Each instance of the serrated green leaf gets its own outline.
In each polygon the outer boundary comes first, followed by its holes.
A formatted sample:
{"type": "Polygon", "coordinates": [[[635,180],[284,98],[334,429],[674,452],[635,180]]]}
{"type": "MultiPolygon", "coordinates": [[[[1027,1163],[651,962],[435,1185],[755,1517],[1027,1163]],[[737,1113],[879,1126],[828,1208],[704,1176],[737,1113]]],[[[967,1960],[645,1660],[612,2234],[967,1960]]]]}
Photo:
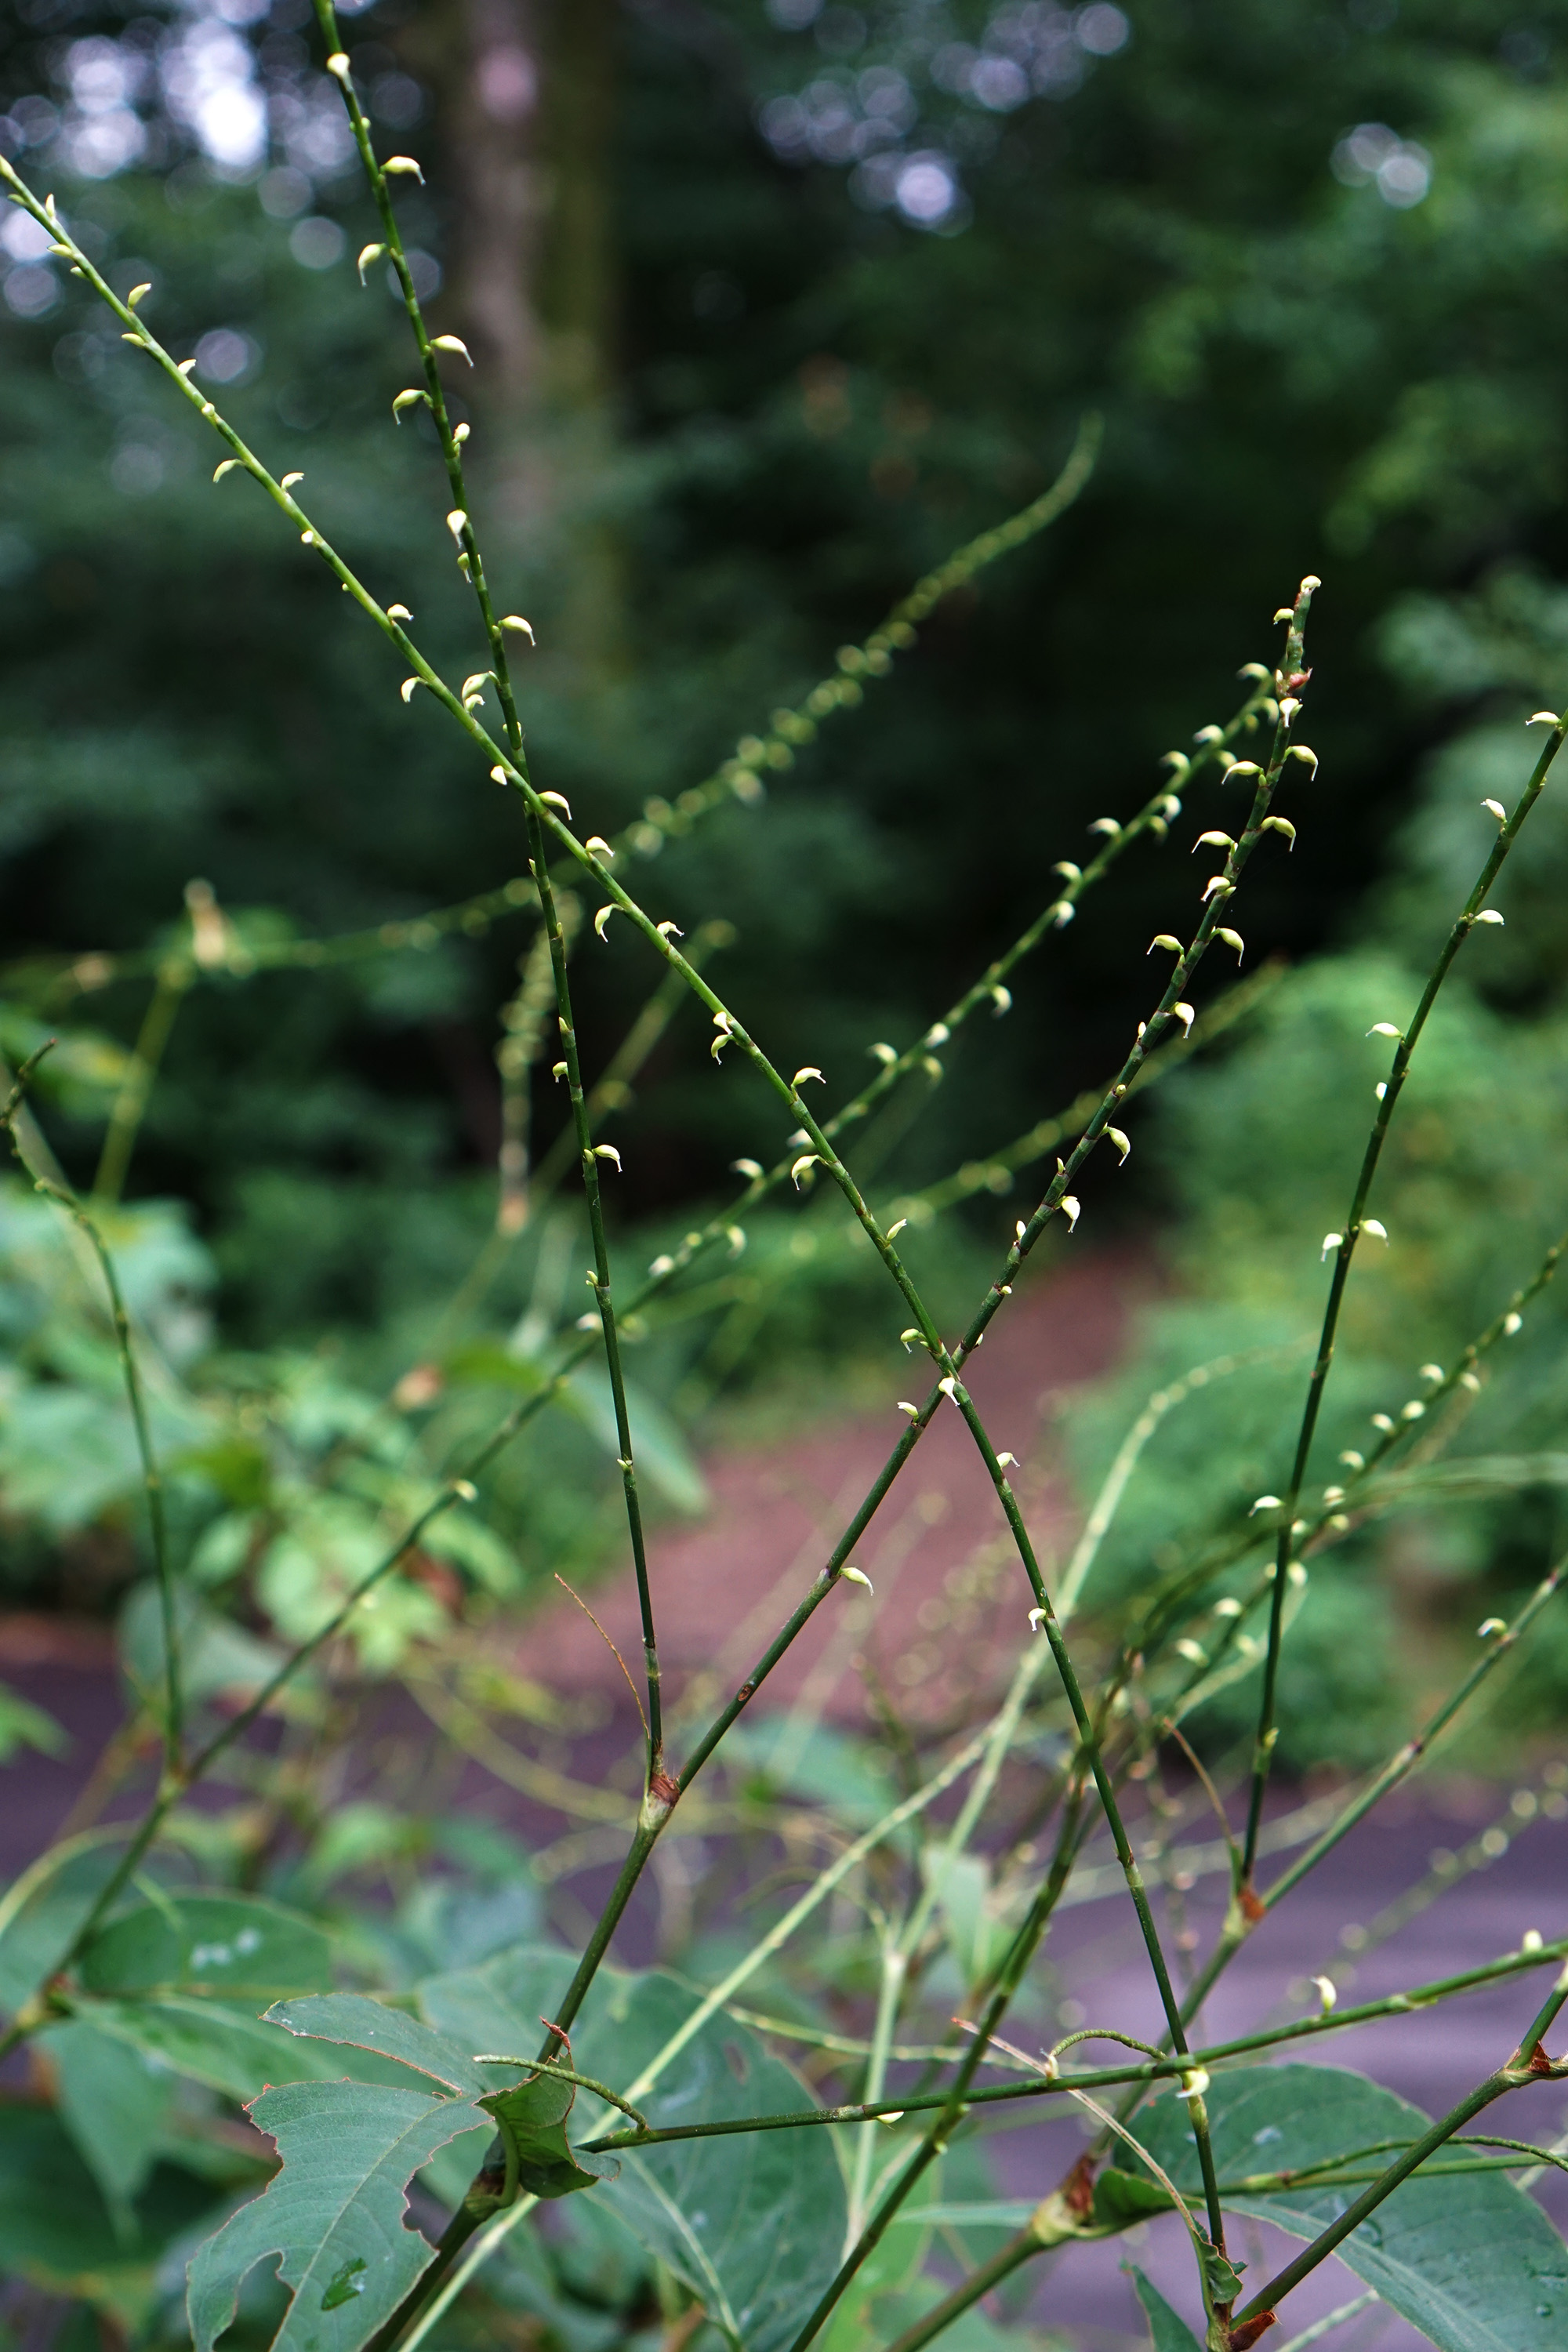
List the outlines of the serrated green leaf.
{"type": "Polygon", "coordinates": [[[230,2001],[263,2003],[282,1994],[327,1987],[331,1979],[330,1940],[315,1922],[272,1904],[248,1897],[178,1894],[118,1916],[95,1937],[81,1958],[80,1979],[86,1991],[106,1997],[167,1991],[197,1992],[230,2001]]]}
{"type": "Polygon", "coordinates": [[[198,2251],[188,2267],[188,2314],[196,2352],[208,2352],[235,2316],[242,2282],[258,2263],[277,2261],[279,2277],[293,2294],[272,2352],[357,2352],[412,2289],[433,2258],[434,2247],[405,2223],[407,2183],[444,2143],[482,2120],[469,2102],[384,2086],[336,2082],[296,2084],[266,2092],[250,2108],[251,2119],[277,2143],[282,2168],[263,2193],[244,2206],[198,2251]]]}
{"type": "Polygon", "coordinates": [[[311,2042],[236,2008],[194,1995],[174,1995],[156,2000],[85,2000],[77,2005],[76,2014],[100,2031],[167,2065],[174,2072],[211,2087],[245,2105],[269,2084],[305,2080],[353,2079],[408,2087],[407,2069],[385,2058],[326,2042],[311,2042]]]}
{"type": "Polygon", "coordinates": [[[1203,2352],[1203,2347],[1187,2325],[1166,2301],[1146,2274],[1135,2266],[1128,2265],[1139,2301],[1150,2321],[1152,2352],[1203,2352]]]}
{"type": "Polygon", "coordinates": [[[520,2189],[544,2199],[559,2198],[616,2178],[620,2168],[616,2158],[572,2149],[567,2139],[564,2125],[574,2101],[574,2085],[557,2077],[542,2074],[479,2097],[475,2103],[494,2117],[516,2162],[520,2189]]]}
{"type": "Polygon", "coordinates": [[[266,2013],[266,2020],[304,2038],[353,2046],[391,2060],[453,2091],[468,2095],[495,2089],[495,2068],[480,2068],[460,2042],[452,2040],[405,2011],[357,1994],[325,1994],[275,2003],[266,2013]]]}
{"type": "MultiPolygon", "coordinates": [[[[1404,2184],[1336,2250],[1340,2260],[1445,2352],[1561,2352],[1568,2327],[1568,2249],[1539,2205],[1499,2172],[1442,2178],[1428,2174],[1404,2184]]],[[[1364,2184],[1336,2188],[1298,2184],[1272,2193],[1235,2188],[1235,2183],[1266,2172],[1296,2170],[1384,2140],[1413,2141],[1431,2121],[1418,2109],[1360,2074],[1325,2065],[1243,2067],[1215,2074],[1205,2095],[1216,2164],[1227,2207],[1270,2221],[1299,2238],[1310,2239],[1342,2213],[1364,2184]]],[[[1142,2111],[1133,2128],[1184,2193],[1202,2194],[1191,2128],[1183,2102],[1165,2096],[1142,2111]]],[[[1385,2156],[1356,2164],[1356,2171],[1373,2171],[1385,2156]]]]}

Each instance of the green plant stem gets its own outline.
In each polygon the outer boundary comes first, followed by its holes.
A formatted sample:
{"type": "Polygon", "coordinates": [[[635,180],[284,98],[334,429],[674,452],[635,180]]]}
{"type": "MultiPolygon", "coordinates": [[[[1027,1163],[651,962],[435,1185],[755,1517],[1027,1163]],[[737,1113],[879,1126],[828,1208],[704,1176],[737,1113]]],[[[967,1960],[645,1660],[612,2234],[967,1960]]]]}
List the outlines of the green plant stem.
{"type": "Polygon", "coordinates": [[[1544,785],[1546,776],[1568,732],[1567,717],[1555,724],[1514,808],[1504,824],[1429,975],[1411,1023],[1398,1039],[1358,1175],[1348,1216],[1338,1242],[1317,1357],[1310,1373],[1290,1475],[1281,1505],[1268,1643],[1241,1868],[1241,1888],[1249,1891],[1277,1734],[1277,1688],[1287,1570],[1294,1550],[1297,1506],[1305,1477],[1333,1354],[1341,1310],[1371,1188],[1414,1053],[1437,996],[1460,950],[1474,930],[1497,877],[1544,785]]]}
{"type": "Polygon", "coordinates": [[[121,1371],[132,1420],[146,1498],[152,1550],[159,1592],[164,1653],[163,1722],[165,1780],[178,1791],[185,1783],[181,1648],[161,1472],[153,1444],[131,1325],[114,1262],[94,1219],[71,1190],[27,1170],[15,1124],[33,1073],[48,1049],[47,1045],[22,1066],[1,1118],[16,1157],[37,1193],[63,1212],[85,1236],[92,1250],[108,1293],[121,1371]]]}
{"type": "Polygon", "coordinates": [[[645,1803],[666,1800],[660,1666],[633,1444],[612,1291],[611,1269],[596,1156],[583,1084],[567,970],[566,950],[549,876],[542,829],[531,813],[529,819],[531,865],[550,944],[561,1044],[577,1140],[594,1250],[593,1286],[601,1323],[618,1440],[618,1457],[637,1591],[645,1658],[647,1717],[645,1803]]]}
{"type": "Polygon", "coordinates": [[[924,2316],[893,2340],[885,2352],[919,2352],[1042,2249],[1042,2242],[1027,2230],[983,2263],[924,2316]]]}
{"type": "MultiPolygon", "coordinates": [[[[1185,2057],[1163,2056],[1142,2064],[1087,2069],[966,2091],[965,2108],[1007,2107],[1022,2100],[1131,2085],[1142,2090],[1197,2068],[1212,2068],[1235,2058],[1286,2048],[1371,2023],[1422,2013],[1446,2000],[1568,1959],[1567,1936],[1527,1953],[1519,1953],[1369,2002],[1268,2028],[1192,2051],[1185,2057]]],[[[597,2137],[589,2144],[596,2152],[711,2137],[743,2135],[755,2131],[856,2125],[883,2116],[937,2111],[950,2105],[952,2094],[946,2090],[904,2094],[882,2101],[807,2108],[773,2115],[658,2127],[648,2134],[623,2133],[597,2137]]],[[[646,2076],[630,2087],[627,2096],[641,2097],[648,2085],[646,2076]]]]}
{"type": "Polygon", "coordinates": [[[111,1207],[121,1196],[142,1119],[175,1020],[195,974],[195,964],[183,958],[170,958],[159,964],[153,993],[121,1083],[111,1108],[91,1196],[95,1207],[111,1207]]]}
{"type": "Polygon", "coordinates": [[[1534,2080],[1556,2078],[1533,2074],[1525,2067],[1500,2068],[1457,2105],[1362,2192],[1328,2228],[1264,2284],[1233,2317],[1233,2329],[1274,2310],[1286,2294],[1307,2277],[1409,2177],[1466,2122],[1509,2092],[1534,2080]]]}

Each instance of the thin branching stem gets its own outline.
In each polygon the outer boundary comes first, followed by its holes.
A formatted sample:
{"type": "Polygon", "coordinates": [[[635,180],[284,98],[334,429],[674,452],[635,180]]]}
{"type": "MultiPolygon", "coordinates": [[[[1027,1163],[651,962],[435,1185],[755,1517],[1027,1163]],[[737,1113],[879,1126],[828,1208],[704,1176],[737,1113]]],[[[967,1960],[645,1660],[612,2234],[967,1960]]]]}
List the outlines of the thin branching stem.
{"type": "Polygon", "coordinates": [[[1434,965],[1411,1021],[1396,1038],[1388,1078],[1384,1083],[1343,1229],[1335,1241],[1335,1255],[1316,1360],[1310,1373],[1289,1477],[1281,1502],[1276,1553],[1276,1569],[1238,1893],[1249,1896],[1266,1793],[1278,1737],[1277,1694],[1287,1574],[1297,1538],[1295,1522],[1330,1370],[1352,1263],[1363,1231],[1367,1202],[1412,1059],[1436,999],[1459,952],[1481,919],[1497,877],[1543,788],[1548,772],[1568,732],[1568,716],[1556,721],[1516,804],[1505,822],[1434,965]]]}
{"type": "Polygon", "coordinates": [[[121,1372],[133,1424],[147,1507],[152,1552],[159,1594],[163,1655],[162,1708],[165,1783],[172,1794],[183,1791],[188,1775],[184,1757],[184,1717],[180,1632],[167,1531],[162,1474],[153,1444],[134,1339],[114,1259],[93,1216],[69,1188],[27,1170],[16,1132],[16,1119],[34,1071],[48,1048],[46,1045],[22,1066],[0,1118],[16,1157],[37,1193],[70,1219],[89,1243],[107,1290],[121,1372]]]}

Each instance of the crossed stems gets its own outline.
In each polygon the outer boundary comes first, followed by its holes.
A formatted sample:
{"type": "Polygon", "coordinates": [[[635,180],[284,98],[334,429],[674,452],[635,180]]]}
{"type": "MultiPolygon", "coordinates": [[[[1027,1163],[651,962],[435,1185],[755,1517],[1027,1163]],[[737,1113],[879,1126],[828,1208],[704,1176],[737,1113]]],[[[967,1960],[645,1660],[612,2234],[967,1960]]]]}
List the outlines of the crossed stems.
{"type": "MultiPolygon", "coordinates": [[[[663,1776],[657,1732],[658,1663],[592,1147],[574,1054],[564,950],[554,921],[543,853],[546,829],[581,862],[595,872],[611,893],[611,906],[601,910],[601,922],[615,908],[620,908],[668,960],[714,1014],[715,1058],[731,1041],[741,1047],[798,1118],[805,1139],[817,1148],[794,1166],[796,1178],[814,1160],[828,1168],[918,1319],[916,1332],[944,1375],[915,1419],[899,1453],[904,1458],[930,1418],[941,1393],[948,1393],[963,1412],[994,1484],[1038,1604],[1032,1615],[1047,1634],[1118,1849],[1178,2053],[1185,2052],[1181,2015],[1173,1997],[1145,1895],[1123,1829],[1094,1727],[1091,1724],[1020,1514],[971,1400],[957,1381],[957,1371],[1011,1283],[998,1282],[960,1350],[950,1355],[896,1252],[881,1232],[824,1130],[807,1112],[798,1091],[799,1080],[786,1082],[665,936],[671,927],[656,927],[605,870],[601,856],[580,846],[534,791],[526,773],[521,734],[505,667],[504,640],[489,600],[467,509],[460,504],[448,519],[460,550],[459,563],[474,586],[497,661],[493,673],[505,719],[511,760],[498,761],[496,774],[522,792],[528,808],[535,886],[539,887],[548,928],[552,924],[552,954],[562,1033],[568,1052],[563,1073],[573,1087],[574,1108],[584,1163],[584,1180],[595,1230],[595,1271],[593,1276],[616,1393],[623,1471],[648,1654],[650,1702],[648,1797],[645,1798],[644,1820],[603,1927],[593,1940],[570,1995],[563,2025],[585,1990],[644,1859],[637,1848],[645,1841],[647,1850],[667,1817],[669,1805],[728,1726],[722,1718],[677,1783],[668,1783],[671,1795],[655,1785],[663,1776]]],[[[1225,872],[1204,893],[1209,904],[1192,945],[1180,955],[1169,987],[1151,1023],[1142,1028],[1122,1073],[1026,1227],[1022,1225],[1004,1271],[1010,1275],[1018,1267],[1050,1215],[1068,1203],[1069,1214],[1077,1215],[1067,1184],[1109,1124],[1110,1111],[1145,1059],[1144,1035],[1179,1020],[1190,1029],[1193,1012],[1178,997],[1219,926],[1215,919],[1233,893],[1242,866],[1259,838],[1288,750],[1288,725],[1297,705],[1289,699],[1289,688],[1301,686],[1301,630],[1312,587],[1305,584],[1291,616],[1275,746],[1268,771],[1261,776],[1247,831],[1230,847],[1225,872]]],[[[362,111],[353,93],[346,59],[336,50],[336,31],[328,0],[317,0],[323,30],[334,47],[330,63],[342,86],[397,268],[428,383],[426,395],[442,439],[454,496],[464,498],[459,443],[447,425],[435,354],[419,316],[405,261],[403,259],[384,173],[375,163],[362,111]]],[[[308,525],[301,537],[319,549],[346,587],[408,653],[416,676],[488,751],[498,748],[472,719],[468,694],[460,704],[424,662],[398,625],[381,613],[335,554],[308,525]]],[[[983,2053],[985,2036],[1005,2006],[1055,1900],[1049,1880],[1026,1922],[1002,1974],[986,2022],[954,2086],[953,2105],[961,2105],[963,2092],[983,2053]]],[[[765,1674],[846,1562],[855,1530],[761,1665],[765,1674]]],[[[207,403],[199,404],[234,448],[237,458],[300,520],[295,502],[272,481],[207,403]]],[[[1223,2234],[1211,2159],[1200,2128],[1200,2152],[1205,2161],[1206,2196],[1213,2242],[1223,2249],[1223,2234]]],[[[818,2317],[820,2319],[879,2231],[877,2223],[852,2254],[818,2317]]],[[[151,350],[181,382],[190,398],[198,399],[184,375],[141,329],[128,338],[151,350]]],[[[59,235],[52,206],[32,207],[59,235]]],[[[62,246],[108,296],[75,247],[62,246]]],[[[923,2160],[928,2162],[941,2145],[942,2126],[932,2136],[923,2160]]],[[[751,1690],[746,1688],[726,1713],[731,1722],[751,1690]]],[[[1067,919],[1065,903],[1049,911],[1058,920],[1067,919]]],[[[879,1481],[872,1509],[892,1480],[879,1481]]],[[[897,1454],[888,1469],[892,1475],[902,1465],[897,1454]]],[[[815,2321],[800,2339],[804,2343],[815,2332],[815,2321]]],[[[135,324],[129,309],[113,306],[135,324]]],[[[545,2055],[559,2045],[553,2035],[545,2055]]]]}

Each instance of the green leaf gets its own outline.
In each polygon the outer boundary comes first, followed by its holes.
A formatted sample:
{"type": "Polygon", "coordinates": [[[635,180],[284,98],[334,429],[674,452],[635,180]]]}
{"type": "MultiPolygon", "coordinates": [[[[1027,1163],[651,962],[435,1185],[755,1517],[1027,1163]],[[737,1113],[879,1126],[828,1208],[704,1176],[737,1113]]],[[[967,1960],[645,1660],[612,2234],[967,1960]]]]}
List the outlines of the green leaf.
{"type": "MultiPolygon", "coordinates": [[[[845,2184],[826,2133],[809,2131],[695,2139],[637,2151],[622,2149],[620,2179],[604,2183],[600,2194],[646,2246],[687,2284],[722,2331],[746,2352],[783,2352],[836,2271],[846,2222],[845,2184]]],[[[799,2077],[748,2031],[721,2014],[707,2021],[641,2095],[634,2084],[699,2003],[696,1992],[662,1974],[626,1976],[605,1971],[573,2035],[574,2065],[631,2096],[653,2125],[721,2119],[808,2106],[813,2097],[799,2077]]],[[[422,2011],[446,2033],[473,2050],[529,2050],[571,1977],[571,1958],[545,1948],[522,1946],[476,1969],[429,1980],[418,1989],[422,2011]]],[[[623,2130],[625,2117],[605,2109],[600,2129],[623,2130]]],[[[593,2095],[584,2091],[579,2106],[592,2112],[593,2095]]]]}
{"type": "Polygon", "coordinates": [[[543,2199],[555,2199],[618,2177],[620,2167],[616,2158],[572,2150],[563,2127],[575,2098],[574,2085],[557,2077],[542,2074],[477,2099],[476,2104],[496,2118],[505,2142],[516,2160],[520,2189],[543,2199]]]}
{"type": "Polygon", "coordinates": [[[54,1973],[90,1912],[100,1890],[117,1869],[125,1829],[85,1832],[80,1845],[61,1861],[47,1853],[13,1883],[0,1902],[0,2007],[14,2011],[46,1977],[54,1973]]]}
{"type": "Polygon", "coordinates": [[[1143,2273],[1135,2266],[1128,2265],[1136,2293],[1151,2326],[1152,2352],[1203,2352],[1203,2347],[1187,2325],[1173,2308],[1143,2273]]]}
{"type": "Polygon", "coordinates": [[[88,2302],[117,2321],[122,2333],[143,2328],[156,2302],[156,2268],[171,2236],[192,2232],[211,2208],[211,2190],[170,2167],[160,2167],[126,2226],[123,2214],[119,2227],[58,2116],[47,2108],[19,2104],[0,2105],[0,2274],[88,2302]]]}
{"type": "Polygon", "coordinates": [[[94,2177],[123,2236],[130,2231],[129,2206],[146,2183],[159,2151],[174,2084],[174,2074],[162,2061],[137,2050],[85,2020],[70,2020],[37,2034],[36,2044],[46,2055],[55,2074],[57,2112],[94,2177]]]}
{"type": "Polygon", "coordinates": [[[58,1757],[71,1745],[68,1734],[47,1712],[21,1697],[5,1685],[0,1685],[0,1766],[12,1760],[19,1748],[27,1747],[39,1752],[58,1757]]]}
{"type": "Polygon", "coordinates": [[[156,2000],[80,2001],[77,2016],[118,2041],[165,2064],[171,2071],[205,2084],[245,2105],[269,2084],[304,2080],[353,2079],[408,2087],[405,2068],[358,2048],[347,2053],[331,2043],[302,2041],[284,2030],[237,2009],[197,1996],[174,1995],[156,2000]]]}
{"type": "MultiPolygon", "coordinates": [[[[1538,2204],[1499,2172],[1441,2178],[1427,2175],[1402,2184],[1337,2250],[1339,2259],[1445,2352],[1561,2352],[1568,2318],[1568,2249],[1538,2204]]],[[[1233,2185],[1266,2172],[1295,2170],[1384,2140],[1409,2142],[1423,2135],[1431,2120],[1418,2109],[1358,2074],[1325,2066],[1243,2067],[1215,2074],[1205,2095],[1216,2164],[1227,2207],[1268,2220],[1299,2238],[1309,2239],[1341,2214],[1365,2184],[1315,2188],[1300,2184],[1272,2192],[1233,2185]]],[[[1182,2191],[1202,2194],[1191,2128],[1183,2102],[1166,2095],[1144,2109],[1133,2127],[1182,2191]]],[[[1355,2162],[1356,2172],[1373,2172],[1389,2159],[1384,2154],[1355,2162]]]]}
{"type": "Polygon", "coordinates": [[[1094,2219],[1100,2224],[1121,2230],[1156,2213],[1174,2210],[1170,2195],[1159,2183],[1145,2176],[1110,2168],[1095,2180],[1093,2195],[1094,2219]]]}
{"type": "Polygon", "coordinates": [[[208,2352],[235,2317],[241,2286],[255,2264],[276,2258],[279,2280],[294,2292],[273,2352],[356,2352],[405,2297],[433,2259],[433,2246],[405,2224],[407,2183],[439,2147],[481,2120],[468,2102],[384,2086],[337,2082],[296,2084],[267,2091],[249,2109],[253,2122],[276,2141],[282,2167],[264,2193],[245,2205],[198,2251],[188,2267],[188,2314],[196,2352],[208,2352]]]}
{"type": "Polygon", "coordinates": [[[203,1895],[168,1896],[115,1918],[93,1938],[81,1958],[80,1979],[86,1991],[107,1997],[174,1990],[199,1993],[227,2000],[264,2002],[284,1993],[326,1987],[331,1980],[330,1941],[319,1926],[300,1915],[256,1898],[203,1895]]]}
{"type": "Polygon", "coordinates": [[[494,2090],[494,2068],[479,2068],[460,2042],[450,2039],[405,2011],[357,1994],[327,1994],[276,2003],[266,2014],[268,2021],[304,2038],[350,2045],[390,2059],[456,2092],[469,2095],[494,2090]]]}

